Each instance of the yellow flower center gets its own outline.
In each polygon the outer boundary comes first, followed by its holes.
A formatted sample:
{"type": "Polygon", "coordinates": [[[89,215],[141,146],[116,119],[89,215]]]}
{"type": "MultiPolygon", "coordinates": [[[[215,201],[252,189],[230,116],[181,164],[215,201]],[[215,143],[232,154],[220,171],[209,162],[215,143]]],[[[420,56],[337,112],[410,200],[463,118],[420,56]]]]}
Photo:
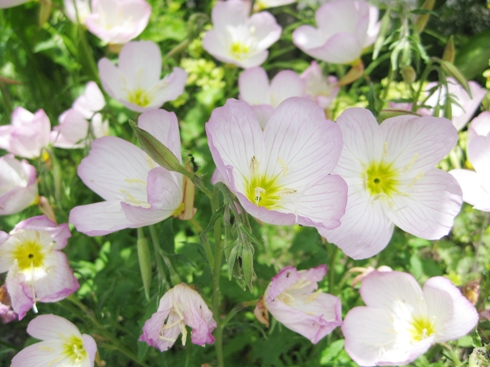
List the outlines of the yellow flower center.
{"type": "Polygon", "coordinates": [[[398,191],[397,187],[399,183],[398,179],[398,174],[397,170],[393,168],[392,164],[381,161],[382,162],[371,162],[367,168],[365,172],[365,178],[366,186],[368,190],[372,196],[376,196],[380,194],[384,194],[390,196],[398,191]]]}
{"type": "Polygon", "coordinates": [[[131,103],[135,104],[142,107],[146,107],[150,102],[151,101],[150,97],[146,91],[141,89],[137,89],[133,91],[131,91],[128,95],[127,100],[131,103]]]}
{"type": "MultiPolygon", "coordinates": [[[[272,177],[266,174],[259,174],[259,163],[254,155],[251,161],[251,178],[246,181],[246,196],[250,201],[258,206],[271,210],[277,209],[280,205],[284,196],[295,194],[296,190],[283,187],[278,183],[281,174],[272,177]]],[[[282,169],[282,175],[284,176],[288,173],[288,169],[284,161],[279,158],[278,162],[282,169]]]]}
{"type": "Polygon", "coordinates": [[[250,46],[239,41],[236,41],[231,44],[230,51],[231,53],[235,58],[240,60],[244,58],[250,51],[250,46]]]}
{"type": "Polygon", "coordinates": [[[75,335],[71,335],[65,342],[63,346],[64,347],[63,354],[73,363],[79,363],[87,358],[87,352],[84,347],[82,339],[75,335]]]}
{"type": "Polygon", "coordinates": [[[28,240],[28,241],[18,244],[12,254],[15,260],[17,260],[19,269],[22,271],[39,268],[44,266],[45,253],[43,251],[43,246],[36,241],[28,240]]]}
{"type": "Polygon", "coordinates": [[[434,324],[429,318],[421,316],[423,317],[413,317],[412,321],[411,321],[409,329],[410,335],[414,341],[418,342],[431,336],[435,331],[434,324]]]}

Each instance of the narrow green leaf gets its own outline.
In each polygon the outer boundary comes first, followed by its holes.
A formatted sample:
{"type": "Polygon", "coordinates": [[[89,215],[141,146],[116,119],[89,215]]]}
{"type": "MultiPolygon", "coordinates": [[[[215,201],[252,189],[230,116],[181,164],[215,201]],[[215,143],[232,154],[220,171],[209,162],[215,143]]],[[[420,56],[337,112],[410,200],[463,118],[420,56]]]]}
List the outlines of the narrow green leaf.
{"type": "Polygon", "coordinates": [[[192,178],[193,174],[185,169],[180,163],[176,156],[161,142],[146,131],[138,127],[134,121],[130,120],[129,122],[136,134],[138,140],[142,148],[156,163],[170,171],[175,171],[192,178]]]}

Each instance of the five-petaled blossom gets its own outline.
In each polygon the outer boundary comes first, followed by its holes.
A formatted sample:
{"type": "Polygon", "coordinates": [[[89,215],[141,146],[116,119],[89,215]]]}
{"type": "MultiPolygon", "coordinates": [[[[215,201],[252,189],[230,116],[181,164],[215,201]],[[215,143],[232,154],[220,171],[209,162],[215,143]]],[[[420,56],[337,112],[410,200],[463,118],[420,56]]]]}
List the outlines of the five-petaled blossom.
{"type": "Polygon", "coordinates": [[[0,215],[7,215],[19,212],[31,205],[37,203],[39,198],[36,177],[36,169],[25,160],[19,161],[11,154],[0,157],[0,215]]]}
{"type": "Polygon", "coordinates": [[[490,212],[490,111],[485,111],[472,121],[468,130],[468,137],[467,150],[468,158],[475,171],[463,169],[456,169],[449,172],[458,180],[463,192],[463,200],[468,203],[474,206],[475,209],[487,212],[490,212]]]}
{"type": "Polygon", "coordinates": [[[149,21],[151,13],[151,6],[144,0],[92,0],[91,5],[91,13],[84,18],[84,23],[87,27],[89,31],[98,37],[103,41],[110,44],[125,44],[139,35],[146,27],[149,21]]]}
{"type": "Polygon", "coordinates": [[[286,99],[292,97],[303,97],[305,94],[305,81],[301,79],[299,75],[291,70],[283,70],[276,74],[270,83],[266,72],[262,67],[253,67],[242,72],[238,80],[240,99],[248,103],[252,108],[262,128],[264,128],[275,108],[286,99]]]}
{"type": "Polygon", "coordinates": [[[212,11],[212,18],[214,29],[207,32],[203,39],[203,48],[218,60],[228,63],[234,64],[243,68],[248,68],[260,65],[265,61],[268,55],[267,49],[280,38],[282,29],[277,23],[274,17],[269,12],[262,12],[254,14],[250,17],[251,2],[247,0],[229,0],[227,1],[218,1],[212,11]]]}
{"type": "MultiPolygon", "coordinates": [[[[433,115],[437,104],[444,106],[449,93],[453,101],[451,107],[452,121],[457,130],[461,130],[466,125],[480,105],[483,99],[487,95],[487,90],[474,81],[469,81],[468,83],[472,96],[471,98],[466,91],[455,79],[451,77],[447,79],[447,86],[443,85],[438,87],[438,83],[434,82],[428,83],[425,89],[426,94],[433,92],[424,104],[433,108],[420,108],[417,112],[422,115],[433,115]]],[[[445,109],[441,108],[438,112],[442,115],[445,109]]]]}
{"type": "Polygon", "coordinates": [[[145,323],[143,327],[143,333],[139,340],[147,343],[163,352],[172,347],[182,332],[182,344],[185,345],[187,338],[187,334],[186,325],[192,328],[191,337],[192,344],[203,345],[213,343],[215,339],[212,335],[212,331],[216,328],[216,323],[210,310],[200,295],[186,284],[182,283],[167,291],[161,299],[157,311],[145,323]]]}
{"type": "Polygon", "coordinates": [[[48,117],[45,112],[41,109],[34,114],[21,107],[17,107],[12,114],[12,118],[11,125],[0,126],[0,147],[17,156],[30,159],[39,157],[44,147],[48,146],[49,142],[50,126],[50,122],[48,117]]]}
{"type": "Polygon", "coordinates": [[[441,277],[430,278],[422,288],[410,274],[395,271],[387,272],[374,271],[362,281],[360,292],[366,306],[352,308],[345,317],[342,329],[345,339],[345,349],[352,359],[361,366],[386,365],[402,365],[410,363],[427,351],[432,344],[458,339],[471,331],[478,323],[478,315],[474,307],[448,279],[441,277]]]}
{"type": "MultiPolygon", "coordinates": [[[[75,225],[78,231],[91,236],[105,235],[126,228],[137,228],[159,222],[173,215],[179,215],[184,208],[183,201],[183,176],[175,172],[170,172],[156,163],[140,148],[124,140],[117,137],[108,136],[97,139],[92,143],[89,155],[83,159],[78,168],[78,174],[85,184],[105,200],[99,203],[77,206],[71,210],[69,222],[75,225]]],[[[144,112],[139,118],[138,125],[162,142],[181,162],[181,147],[178,123],[175,114],[162,110],[144,112]]]]}
{"type": "Polygon", "coordinates": [[[122,49],[118,59],[118,68],[107,58],[100,59],[98,65],[101,81],[106,92],[132,111],[141,112],[161,107],[165,102],[174,100],[183,93],[188,74],[182,68],[174,67],[172,73],[161,79],[162,58],[160,50],[156,43],[149,41],[136,41],[126,44],[122,49]]]}
{"type": "Polygon", "coordinates": [[[332,229],[340,225],[340,219],[344,212],[346,203],[347,189],[345,182],[340,176],[331,174],[337,163],[342,147],[342,135],[338,126],[331,121],[326,120],[322,109],[312,101],[305,98],[294,97],[286,100],[274,111],[263,131],[251,108],[245,102],[229,99],[224,106],[214,110],[206,127],[209,145],[217,170],[231,190],[235,193],[245,210],[258,219],[268,223],[282,225],[297,224],[332,229]]]}
{"type": "Polygon", "coordinates": [[[322,292],[317,283],[323,279],[327,271],[326,265],[321,265],[314,268],[299,271],[291,266],[285,267],[273,278],[264,295],[264,303],[269,312],[280,322],[290,329],[304,336],[315,344],[337,327],[342,325],[341,301],[338,297],[322,292]]]}
{"type": "Polygon", "coordinates": [[[333,230],[319,229],[320,234],[339,247],[349,256],[355,259],[368,258],[380,252],[388,243],[392,235],[395,224],[408,233],[427,239],[439,239],[450,231],[455,217],[459,212],[462,202],[461,190],[457,182],[450,174],[434,167],[456,144],[458,137],[456,130],[449,119],[408,115],[389,118],[379,125],[370,111],[360,108],[350,108],[343,112],[337,122],[343,134],[344,145],[339,162],[334,172],[344,178],[348,185],[349,196],[345,215],[341,219],[341,226],[333,230]]]}
{"type": "Polygon", "coordinates": [[[363,49],[373,44],[379,31],[380,25],[378,21],[378,9],[362,0],[333,0],[324,4],[317,10],[315,17],[318,28],[307,25],[301,26],[293,32],[293,43],[303,51],[314,58],[330,63],[341,64],[358,63],[363,49]]]}
{"type": "Polygon", "coordinates": [[[94,339],[89,335],[85,334],[81,334],[77,327],[69,321],[59,316],[49,314],[38,316],[29,323],[27,329],[28,334],[37,339],[43,340],[41,342],[33,344],[25,348],[12,358],[11,367],[63,366],[82,367],[93,367],[97,349],[94,339]]]}
{"type": "Polygon", "coordinates": [[[334,76],[324,77],[321,69],[317,63],[314,60],[309,67],[301,74],[301,78],[306,82],[306,94],[314,100],[318,105],[324,109],[328,108],[336,97],[340,89],[341,88],[337,85],[338,79],[334,76]]]}
{"type": "Polygon", "coordinates": [[[67,297],[78,289],[79,285],[69,265],[67,257],[61,250],[66,246],[68,238],[71,236],[68,224],[57,225],[45,216],[36,216],[18,223],[10,233],[6,241],[0,244],[0,273],[8,272],[6,283],[11,300],[12,309],[19,315],[19,320],[23,318],[28,310],[33,306],[35,310],[36,302],[56,302],[67,297]]]}
{"type": "Polygon", "coordinates": [[[92,81],[88,83],[82,95],[76,99],[71,108],[60,115],[59,118],[60,125],[54,127],[50,137],[54,147],[69,149],[85,147],[92,140],[100,137],[109,135],[109,125],[107,120],[103,121],[101,113],[97,113],[105,106],[105,100],[102,93],[96,83],[92,81]]]}

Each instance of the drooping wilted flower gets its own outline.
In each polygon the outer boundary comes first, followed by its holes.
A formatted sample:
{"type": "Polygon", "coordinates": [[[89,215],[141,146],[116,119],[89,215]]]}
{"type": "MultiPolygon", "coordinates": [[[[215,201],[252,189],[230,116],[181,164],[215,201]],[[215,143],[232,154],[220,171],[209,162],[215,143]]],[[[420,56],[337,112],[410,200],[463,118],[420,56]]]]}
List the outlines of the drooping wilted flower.
{"type": "Polygon", "coordinates": [[[339,226],[344,210],[347,191],[345,183],[339,176],[331,174],[337,162],[342,146],[342,135],[337,125],[325,119],[323,110],[311,100],[304,98],[288,98],[274,111],[263,131],[251,108],[245,102],[229,99],[224,106],[214,110],[206,127],[209,145],[217,169],[229,187],[237,196],[244,209],[253,216],[267,223],[284,225],[297,224],[333,229],[339,226]]]}
{"type": "Polygon", "coordinates": [[[139,340],[147,343],[163,352],[172,347],[182,332],[182,343],[185,345],[187,338],[187,333],[186,326],[192,327],[191,340],[193,344],[202,345],[214,343],[214,338],[211,333],[216,327],[216,323],[210,310],[200,295],[186,284],[182,283],[174,287],[164,294],[160,301],[157,311],[145,323],[142,334],[139,340]]]}
{"type": "Polygon", "coordinates": [[[122,48],[119,58],[117,67],[107,58],[100,59],[98,65],[101,81],[106,92],[112,97],[131,110],[141,112],[161,107],[165,102],[174,100],[183,93],[187,77],[187,73],[179,67],[174,67],[172,73],[161,79],[162,58],[160,50],[156,43],[149,41],[135,41],[127,44],[122,48]]]}
{"type": "Polygon", "coordinates": [[[273,278],[264,295],[264,302],[267,309],[276,319],[290,329],[306,337],[315,344],[337,327],[342,325],[341,301],[338,297],[325,293],[318,289],[318,282],[323,279],[327,271],[325,264],[318,267],[299,271],[291,266],[285,267],[273,278]]]}
{"type": "Polygon", "coordinates": [[[468,131],[468,139],[467,148],[468,158],[475,170],[459,169],[451,170],[450,173],[457,180],[461,187],[464,201],[474,206],[475,209],[487,212],[490,212],[490,122],[490,112],[486,111],[473,120],[468,131]]]}
{"type": "Polygon", "coordinates": [[[108,44],[126,44],[143,32],[149,21],[151,13],[151,6],[144,0],[92,0],[91,5],[91,13],[84,18],[84,23],[87,27],[89,31],[108,44]]]}
{"type": "Polygon", "coordinates": [[[275,109],[286,99],[292,97],[303,97],[305,94],[305,81],[301,79],[299,75],[291,70],[282,70],[269,82],[267,74],[262,67],[253,67],[241,72],[238,82],[239,87],[240,99],[248,103],[252,108],[262,128],[264,128],[267,122],[275,109]]]}
{"type": "Polygon", "coordinates": [[[345,317],[342,329],[345,339],[345,349],[352,359],[361,366],[386,365],[398,366],[410,363],[427,351],[432,344],[458,339],[471,331],[478,322],[478,315],[474,307],[448,279],[441,277],[433,277],[426,282],[422,290],[414,278],[409,274],[395,271],[387,272],[374,271],[362,281],[360,292],[366,306],[352,308],[345,317]]]}
{"type": "Polygon", "coordinates": [[[267,49],[280,38],[282,29],[277,23],[274,17],[269,12],[260,12],[249,17],[251,6],[251,2],[247,0],[230,0],[228,1],[218,1],[212,11],[213,30],[207,32],[203,39],[203,48],[218,60],[236,65],[244,68],[248,68],[261,65],[266,59],[268,55],[267,49]]]}
{"type": "Polygon", "coordinates": [[[76,326],[64,318],[51,314],[39,316],[32,320],[27,327],[27,332],[33,337],[42,340],[41,342],[28,346],[18,353],[12,360],[11,367],[63,366],[84,367],[93,367],[97,348],[96,344],[93,338],[86,334],[81,334],[76,326]]]}
{"type": "Polygon", "coordinates": [[[378,21],[378,9],[362,0],[333,0],[324,4],[317,10],[315,17],[318,28],[307,25],[301,26],[293,32],[293,43],[303,51],[314,58],[330,63],[341,64],[357,63],[362,53],[363,49],[373,44],[379,31],[380,25],[378,21]]]}
{"type": "Polygon", "coordinates": [[[9,152],[17,156],[30,159],[39,157],[43,148],[49,145],[50,123],[49,119],[44,110],[40,109],[34,114],[21,107],[17,107],[13,112],[11,125],[0,126],[0,148],[4,149],[9,152]]]}
{"type": "Polygon", "coordinates": [[[63,113],[59,118],[60,125],[54,127],[51,133],[50,138],[55,147],[69,149],[85,147],[92,140],[100,137],[109,135],[109,125],[107,120],[103,121],[102,115],[98,113],[105,105],[105,101],[104,96],[95,82],[89,82],[86,87],[83,94],[76,99],[71,108],[63,113]]]}
{"type": "Polygon", "coordinates": [[[349,108],[342,113],[337,122],[343,134],[344,144],[341,157],[334,172],[346,180],[349,192],[346,212],[341,221],[342,225],[333,230],[319,228],[320,234],[339,247],[349,256],[355,259],[368,258],[380,252],[389,242],[395,225],[407,232],[426,239],[439,239],[450,231],[455,217],[459,212],[462,202],[461,190],[456,180],[448,173],[433,167],[446,155],[456,143],[458,138],[456,130],[449,120],[442,118],[407,115],[390,118],[379,125],[370,110],[358,108],[349,108]]]}
{"type": "Polygon", "coordinates": [[[340,88],[337,84],[337,78],[333,76],[324,77],[321,69],[317,63],[314,60],[309,67],[301,74],[301,78],[306,82],[306,94],[314,100],[318,105],[324,109],[328,108],[336,97],[340,89],[340,88]]]}
{"type": "Polygon", "coordinates": [[[36,216],[18,223],[10,233],[7,239],[0,246],[0,273],[8,272],[6,282],[13,310],[18,314],[19,320],[23,318],[28,310],[39,302],[56,302],[67,297],[78,289],[79,285],[69,265],[67,257],[61,250],[66,246],[68,238],[71,236],[68,224],[57,225],[45,216],[36,216]]]}
{"type": "MultiPolygon", "coordinates": [[[[77,206],[71,210],[69,221],[75,225],[78,231],[92,236],[103,235],[126,228],[137,228],[159,222],[171,216],[180,214],[183,209],[183,174],[168,171],[164,168],[159,166],[142,150],[136,146],[122,139],[109,136],[93,141],[89,155],[83,159],[78,168],[78,174],[85,184],[105,200],[99,203],[77,206]]],[[[175,114],[162,110],[144,112],[139,118],[138,123],[139,127],[147,131],[168,147],[181,163],[181,147],[178,123],[175,114]]]]}
{"type": "Polygon", "coordinates": [[[38,190],[36,178],[36,169],[25,160],[19,161],[11,154],[0,157],[0,215],[7,215],[19,212],[31,205],[37,203],[38,199],[38,190]]]}

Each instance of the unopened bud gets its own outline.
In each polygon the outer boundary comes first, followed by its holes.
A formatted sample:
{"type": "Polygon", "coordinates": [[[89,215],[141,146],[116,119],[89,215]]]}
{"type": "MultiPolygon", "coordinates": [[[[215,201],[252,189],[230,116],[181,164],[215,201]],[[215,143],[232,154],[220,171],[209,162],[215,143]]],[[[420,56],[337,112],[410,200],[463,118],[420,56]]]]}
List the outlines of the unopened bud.
{"type": "Polygon", "coordinates": [[[426,0],[422,6],[421,10],[428,11],[422,14],[421,14],[416,18],[415,25],[415,30],[418,32],[416,33],[420,33],[424,30],[429,18],[430,14],[429,10],[432,10],[435,4],[435,0],[426,0]]]}
{"type": "Polygon", "coordinates": [[[56,224],[57,224],[57,222],[56,217],[52,208],[48,201],[45,197],[41,196],[40,196],[37,204],[44,215],[49,219],[56,224]]]}
{"type": "Polygon", "coordinates": [[[408,65],[406,65],[401,67],[401,73],[404,81],[408,84],[412,84],[416,79],[416,73],[414,69],[410,66],[408,65]]]}
{"type": "Polygon", "coordinates": [[[48,20],[51,14],[53,5],[51,0],[40,0],[40,6],[38,22],[39,22],[39,26],[42,27],[48,20]]]}
{"type": "Polygon", "coordinates": [[[442,58],[444,60],[453,64],[454,63],[455,53],[454,39],[453,35],[451,35],[445,48],[444,51],[442,58]]]}
{"type": "Polygon", "coordinates": [[[358,62],[354,65],[352,67],[339,81],[337,84],[338,86],[342,86],[350,84],[359,79],[363,76],[364,70],[364,65],[362,61],[358,59],[358,62]]]}

